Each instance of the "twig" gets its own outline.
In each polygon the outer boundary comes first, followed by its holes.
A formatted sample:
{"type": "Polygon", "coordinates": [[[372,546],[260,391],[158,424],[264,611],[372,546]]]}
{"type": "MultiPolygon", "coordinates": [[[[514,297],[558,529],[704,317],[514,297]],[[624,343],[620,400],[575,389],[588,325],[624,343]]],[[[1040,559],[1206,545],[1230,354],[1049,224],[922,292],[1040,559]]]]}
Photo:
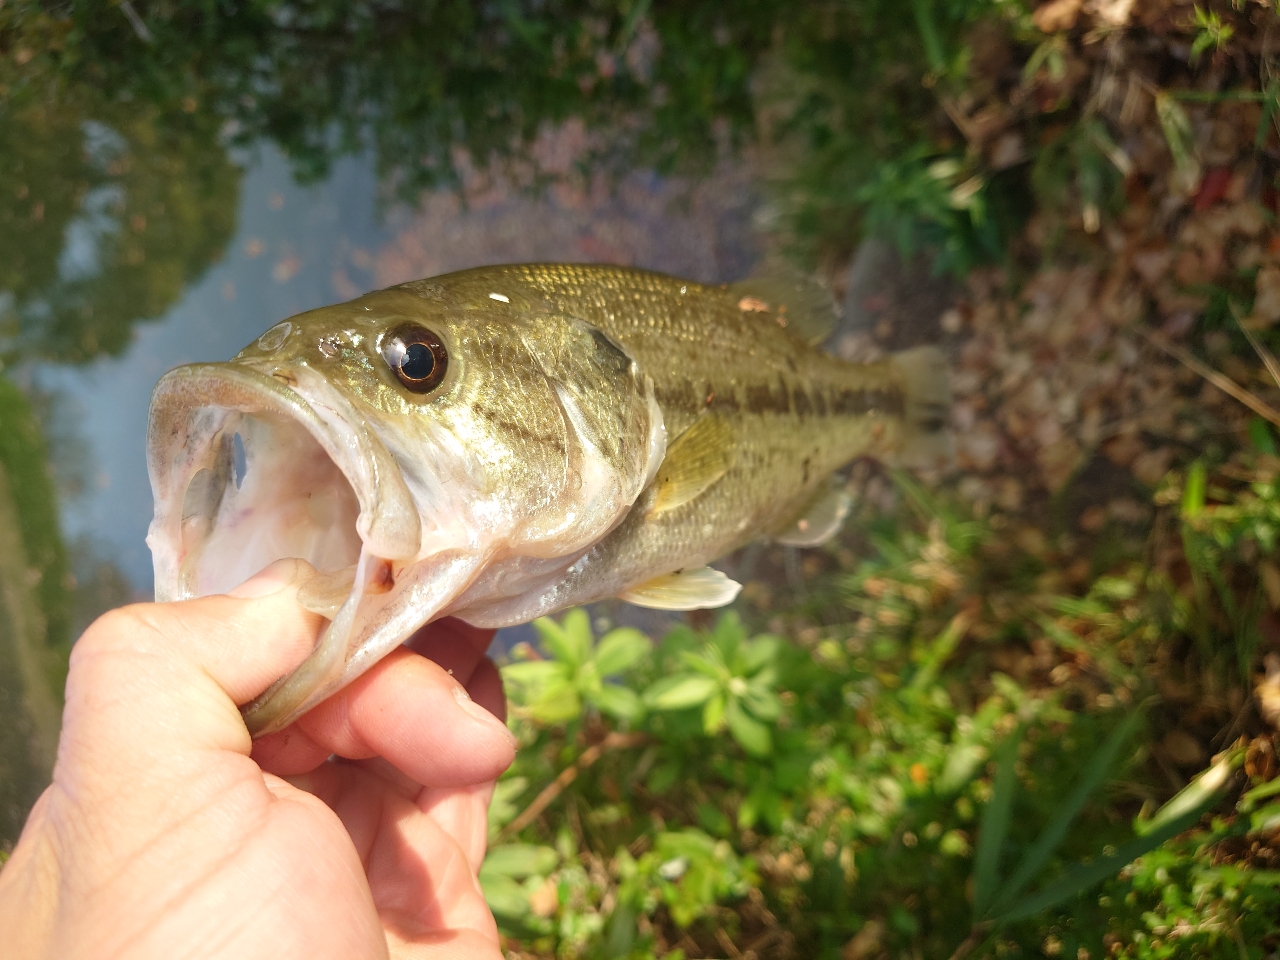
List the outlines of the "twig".
{"type": "Polygon", "coordinates": [[[715,930],[715,936],[717,941],[728,953],[732,960],[741,960],[743,955],[722,927],[717,926],[715,930]]]}
{"type": "Polygon", "coordinates": [[[688,956],[702,951],[698,943],[692,939],[686,931],[676,943],[677,947],[683,948],[688,956]]]}
{"type": "Polygon", "coordinates": [[[783,931],[779,927],[775,926],[767,930],[746,946],[743,952],[745,956],[749,954],[758,956],[760,950],[771,944],[780,937],[783,931]]]}
{"type": "Polygon", "coordinates": [[[1181,347],[1171,342],[1160,333],[1140,326],[1137,330],[1152,343],[1179,361],[1215,386],[1280,428],[1280,413],[1231,379],[1206,365],[1193,355],[1181,347]]]}
{"type": "Polygon", "coordinates": [[[575,762],[563,770],[552,783],[545,787],[521,813],[503,828],[499,835],[499,841],[508,839],[522,830],[538,817],[581,772],[591,766],[607,751],[638,746],[649,743],[649,735],[642,733],[629,733],[611,732],[602,741],[584,750],[575,762]]]}
{"type": "Polygon", "coordinates": [[[951,956],[950,960],[962,960],[982,943],[990,928],[990,923],[984,921],[974,925],[968,937],[962,941],[951,956]]]}
{"type": "Polygon", "coordinates": [[[957,103],[949,97],[939,96],[939,102],[948,116],[967,141],[973,142],[977,140],[976,131],[973,125],[960,109],[957,103]]]}
{"type": "Polygon", "coordinates": [[[128,20],[136,35],[145,43],[153,43],[153,37],[143,20],[136,11],[131,0],[122,0],[120,7],[128,20]]]}
{"type": "Polygon", "coordinates": [[[1236,321],[1238,326],[1262,361],[1276,385],[1280,388],[1280,364],[1270,350],[1261,343],[1256,336],[1237,316],[1236,321]]]}

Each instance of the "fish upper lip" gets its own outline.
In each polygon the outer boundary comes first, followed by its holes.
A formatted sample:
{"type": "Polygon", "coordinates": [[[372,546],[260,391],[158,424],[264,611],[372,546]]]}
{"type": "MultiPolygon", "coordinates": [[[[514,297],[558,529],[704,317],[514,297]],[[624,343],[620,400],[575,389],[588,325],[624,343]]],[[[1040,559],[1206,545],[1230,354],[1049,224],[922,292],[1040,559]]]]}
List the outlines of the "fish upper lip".
{"type": "MultiPolygon", "coordinates": [[[[357,531],[368,552],[390,560],[416,557],[421,547],[421,521],[415,504],[392,454],[365,424],[335,408],[335,416],[327,420],[304,395],[280,378],[235,362],[184,365],[164,374],[153,391],[148,424],[148,471],[157,506],[151,533],[174,544],[181,543],[182,503],[192,473],[182,465],[192,413],[202,408],[223,408],[248,413],[267,411],[288,417],[311,434],[346,478],[360,506],[357,531]]],[[[174,599],[190,593],[181,582],[175,557],[166,571],[157,566],[157,599],[174,599]]]]}

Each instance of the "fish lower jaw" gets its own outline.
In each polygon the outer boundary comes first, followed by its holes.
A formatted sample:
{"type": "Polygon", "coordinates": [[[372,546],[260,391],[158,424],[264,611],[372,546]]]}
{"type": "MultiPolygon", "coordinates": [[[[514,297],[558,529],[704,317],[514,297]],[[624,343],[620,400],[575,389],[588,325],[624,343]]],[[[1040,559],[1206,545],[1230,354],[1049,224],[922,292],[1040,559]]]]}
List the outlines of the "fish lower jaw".
{"type": "Polygon", "coordinates": [[[355,566],[366,548],[385,558],[409,558],[420,552],[421,526],[417,510],[389,453],[355,417],[338,418],[331,407],[312,403],[274,378],[227,363],[179,368],[162,379],[153,396],[149,429],[149,466],[157,510],[147,539],[155,557],[157,598],[178,599],[226,592],[277,559],[298,558],[326,575],[355,566]]]}
{"type": "Polygon", "coordinates": [[[155,563],[157,600],[178,600],[225,593],[278,560],[296,559],[306,575],[298,588],[303,606],[331,620],[315,649],[304,664],[245,709],[254,734],[277,729],[355,677],[352,669],[373,662],[371,644],[386,652],[418,626],[388,607],[406,570],[433,566],[422,553],[422,521],[394,460],[366,425],[356,422],[336,403],[314,403],[275,379],[227,363],[180,368],[163,378],[152,399],[148,460],[157,510],[147,538],[155,563]]]}
{"type": "Polygon", "coordinates": [[[391,562],[362,551],[358,563],[335,571],[321,572],[311,566],[311,576],[302,578],[297,587],[298,604],[328,620],[314,649],[300,665],[241,709],[251,736],[258,737],[281,729],[342,686],[352,651],[352,640],[358,629],[367,600],[394,590],[395,572],[391,562]]]}
{"type": "Polygon", "coordinates": [[[465,590],[485,561],[485,555],[464,551],[447,551],[405,563],[383,559],[365,550],[355,568],[316,575],[299,586],[299,601],[313,611],[332,617],[311,654],[300,666],[241,709],[251,736],[260,737],[284,728],[310,709],[359,677],[379,660],[410,637],[420,626],[437,618],[452,600],[465,590]],[[335,612],[333,606],[345,587],[349,590],[335,612]]]}

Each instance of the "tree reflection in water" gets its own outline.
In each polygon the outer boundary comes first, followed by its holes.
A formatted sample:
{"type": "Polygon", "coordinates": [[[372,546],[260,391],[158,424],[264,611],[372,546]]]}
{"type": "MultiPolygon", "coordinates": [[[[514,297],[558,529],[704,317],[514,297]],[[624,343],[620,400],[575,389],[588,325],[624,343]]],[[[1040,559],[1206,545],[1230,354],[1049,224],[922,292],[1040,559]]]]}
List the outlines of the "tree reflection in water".
{"type": "MultiPolygon", "coordinates": [[[[712,0],[517,0],[493,4],[448,0],[427,4],[331,0],[219,4],[195,0],[108,6],[77,0],[54,7],[24,0],[0,3],[0,376],[0,391],[41,363],[77,365],[126,350],[136,324],[160,317],[220,258],[233,234],[242,174],[236,151],[268,139],[282,147],[300,180],[321,178],[341,154],[373,153],[387,196],[415,201],[425,188],[460,185],[467,165],[510,164],[512,185],[537,191],[547,180],[530,147],[539,137],[571,120],[588,132],[588,149],[573,162],[623,173],[636,170],[707,170],[748,137],[791,138],[816,177],[835,184],[816,204],[799,180],[779,208],[789,217],[857,229],[848,198],[876,152],[904,136],[928,96],[913,70],[882,70],[882,62],[923,63],[926,59],[915,23],[891,0],[865,0],[839,7],[756,0],[727,7],[712,0]]],[[[79,544],[72,578],[54,510],[38,530],[23,522],[26,490],[52,489],[44,464],[35,479],[8,480],[19,509],[0,514],[0,535],[19,535],[32,574],[9,576],[4,589],[27,581],[45,633],[41,648],[65,654],[73,627],[123,596],[123,578],[79,544]]],[[[0,728],[34,731],[30,690],[0,690],[0,728]]],[[[0,758],[0,787],[44,775],[49,758],[33,747],[24,764],[0,758]]],[[[964,4],[942,4],[935,12],[938,26],[952,33],[975,14],[964,4]]],[[[0,411],[0,443],[36,422],[16,408],[0,411]]],[[[14,641],[0,639],[0,676],[13,678],[14,641]]],[[[57,703],[60,670],[52,669],[43,681],[57,703]]],[[[1,846],[20,818],[0,821],[1,846]]],[[[25,804],[4,794],[0,807],[25,804]]]]}

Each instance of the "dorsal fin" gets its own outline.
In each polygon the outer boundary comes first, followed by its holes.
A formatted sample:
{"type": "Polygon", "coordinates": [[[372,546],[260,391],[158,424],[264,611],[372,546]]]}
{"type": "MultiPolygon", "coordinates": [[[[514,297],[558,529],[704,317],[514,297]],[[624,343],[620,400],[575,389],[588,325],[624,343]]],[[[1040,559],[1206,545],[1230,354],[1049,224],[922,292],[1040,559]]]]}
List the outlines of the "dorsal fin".
{"type": "Polygon", "coordinates": [[[771,312],[786,327],[811,344],[817,344],[826,339],[835,328],[838,320],[838,308],[830,292],[816,279],[794,268],[784,266],[772,268],[744,280],[728,285],[728,290],[739,298],[740,310],[771,312]]]}
{"type": "Polygon", "coordinates": [[[677,571],[659,576],[617,595],[620,599],[638,606],[667,610],[688,610],[720,607],[734,601],[742,586],[719,571],[708,566],[694,569],[677,571]]]}
{"type": "Polygon", "coordinates": [[[774,541],[785,546],[814,547],[825,543],[838,533],[851,506],[852,496],[844,485],[833,482],[822,487],[774,536],[774,541]]]}
{"type": "Polygon", "coordinates": [[[652,515],[676,508],[694,499],[724,475],[732,462],[734,439],[733,429],[725,419],[714,413],[706,413],[692,424],[672,442],[659,468],[655,482],[656,488],[654,500],[647,513],[652,515]]]}

